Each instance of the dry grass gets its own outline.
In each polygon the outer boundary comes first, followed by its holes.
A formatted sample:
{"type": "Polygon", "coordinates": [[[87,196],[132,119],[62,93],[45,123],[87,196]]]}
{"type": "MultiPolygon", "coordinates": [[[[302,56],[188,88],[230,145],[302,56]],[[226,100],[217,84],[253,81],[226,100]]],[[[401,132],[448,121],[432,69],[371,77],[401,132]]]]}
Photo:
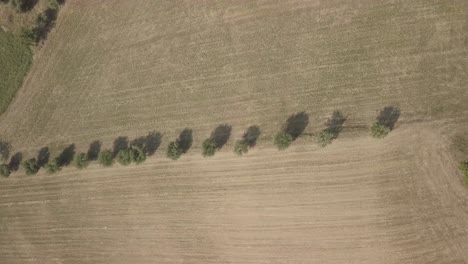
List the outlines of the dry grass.
{"type": "Polygon", "coordinates": [[[98,3],[90,1],[68,1],[60,12],[57,24],[45,46],[39,51],[26,81],[12,105],[0,119],[2,138],[27,157],[35,155],[40,147],[49,146],[53,156],[73,142],[79,151],[85,151],[93,140],[102,140],[106,149],[118,136],[139,137],[154,129],[163,133],[163,144],[154,157],[139,166],[104,168],[93,165],[84,171],[68,168],[56,175],[27,177],[20,171],[0,182],[0,250],[6,263],[40,262],[139,263],[309,263],[313,262],[402,263],[460,263],[468,261],[467,194],[454,160],[447,149],[449,136],[465,133],[468,93],[467,62],[468,4],[464,1],[393,1],[379,0],[356,3],[340,1],[284,1],[261,3],[246,1],[207,2],[113,1],[98,3]],[[325,149],[318,148],[310,137],[300,137],[285,153],[274,150],[271,139],[291,114],[304,111],[310,114],[310,124],[304,133],[313,134],[325,128],[325,122],[336,109],[348,117],[342,135],[325,149]],[[395,130],[382,141],[370,140],[366,130],[383,106],[398,106],[402,114],[395,130]],[[212,159],[202,159],[200,144],[219,124],[232,125],[231,139],[212,159]],[[176,162],[164,158],[165,148],[185,127],[193,129],[193,147],[176,162]],[[262,131],[258,145],[242,158],[232,153],[234,143],[249,125],[258,125],[262,131]]]}

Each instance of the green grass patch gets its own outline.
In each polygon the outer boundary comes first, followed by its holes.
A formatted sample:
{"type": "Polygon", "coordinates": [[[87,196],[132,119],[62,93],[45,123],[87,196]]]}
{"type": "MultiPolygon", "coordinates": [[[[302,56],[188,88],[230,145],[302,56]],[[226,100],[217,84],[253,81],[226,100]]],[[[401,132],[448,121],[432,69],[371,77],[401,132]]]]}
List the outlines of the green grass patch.
{"type": "Polygon", "coordinates": [[[464,176],[465,181],[468,185],[468,161],[464,161],[466,162],[461,162],[459,166],[459,168],[463,174],[464,176]]]}
{"type": "Polygon", "coordinates": [[[32,52],[28,44],[24,39],[9,32],[4,32],[0,30],[0,60],[1,64],[0,71],[0,113],[4,112],[13,98],[16,92],[21,85],[30,67],[32,60],[32,52]]]}

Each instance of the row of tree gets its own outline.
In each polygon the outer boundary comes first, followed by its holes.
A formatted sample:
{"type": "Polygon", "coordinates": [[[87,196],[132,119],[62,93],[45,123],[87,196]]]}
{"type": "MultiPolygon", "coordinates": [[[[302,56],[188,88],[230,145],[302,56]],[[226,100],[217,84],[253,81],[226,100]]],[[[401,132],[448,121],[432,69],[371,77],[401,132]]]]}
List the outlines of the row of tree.
{"type": "MultiPolygon", "coordinates": [[[[145,161],[148,156],[153,154],[159,146],[161,135],[153,132],[147,136],[136,139],[129,144],[126,137],[120,137],[115,140],[113,149],[100,150],[100,143],[95,142],[91,144],[90,149],[87,153],[75,153],[73,144],[69,146],[56,158],[49,160],[48,148],[41,149],[37,158],[32,158],[24,161],[22,165],[27,175],[34,175],[43,167],[49,173],[55,173],[59,171],[65,166],[72,164],[79,169],[86,168],[92,160],[96,160],[103,166],[107,167],[111,166],[116,162],[124,166],[134,163],[139,164],[145,161]]],[[[289,117],[283,127],[273,138],[274,145],[280,150],[288,148],[298,137],[302,135],[309,123],[308,113],[300,112],[289,117]]],[[[326,123],[326,127],[316,135],[316,141],[320,146],[325,147],[337,138],[343,127],[346,117],[339,111],[335,111],[326,123]]],[[[231,131],[231,126],[224,124],[217,127],[208,138],[202,142],[202,156],[207,157],[215,155],[216,151],[222,148],[229,139],[231,131]]],[[[371,127],[371,135],[376,138],[383,138],[392,130],[400,114],[398,108],[386,107],[381,112],[376,121],[371,127]]],[[[168,144],[166,155],[170,159],[175,160],[188,151],[192,144],[192,130],[184,129],[177,139],[168,144]]],[[[261,132],[259,126],[250,126],[244,133],[241,139],[235,141],[234,152],[238,155],[243,155],[256,145],[261,132]]],[[[0,174],[6,177],[10,175],[12,169],[10,164],[0,164],[0,174]]]]}

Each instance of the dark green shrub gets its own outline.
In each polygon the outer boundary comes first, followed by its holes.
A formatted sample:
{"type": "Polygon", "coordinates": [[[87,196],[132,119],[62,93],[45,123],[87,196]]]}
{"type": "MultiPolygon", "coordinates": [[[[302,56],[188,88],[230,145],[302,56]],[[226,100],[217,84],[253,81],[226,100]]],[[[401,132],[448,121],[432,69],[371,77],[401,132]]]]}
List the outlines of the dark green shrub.
{"type": "Polygon", "coordinates": [[[285,132],[278,132],[274,138],[274,144],[279,150],[283,150],[289,147],[293,140],[293,137],[289,134],[285,132]]]}
{"type": "Polygon", "coordinates": [[[214,155],[216,151],[217,147],[217,145],[214,139],[213,138],[209,138],[205,140],[202,145],[202,150],[203,148],[202,155],[205,157],[209,157],[214,155]]]}
{"type": "Polygon", "coordinates": [[[321,147],[325,147],[327,145],[331,143],[334,138],[334,134],[328,130],[324,129],[326,130],[322,130],[317,136],[317,142],[321,147]]]}
{"type": "Polygon", "coordinates": [[[137,164],[139,164],[145,161],[147,153],[144,147],[140,146],[131,146],[130,151],[130,156],[133,162],[134,162],[137,164]]]}
{"type": "Polygon", "coordinates": [[[89,161],[88,156],[86,153],[79,153],[79,154],[75,156],[74,160],[74,164],[78,169],[82,169],[87,167],[89,165],[89,161]]]}
{"type": "Polygon", "coordinates": [[[459,166],[459,168],[463,174],[464,174],[465,182],[468,183],[468,161],[464,161],[466,162],[461,162],[459,166]]]}
{"type": "Polygon", "coordinates": [[[107,167],[112,166],[114,161],[113,159],[113,155],[111,150],[104,150],[100,152],[98,160],[101,165],[107,167]]]}
{"type": "Polygon", "coordinates": [[[50,161],[43,167],[45,167],[48,173],[52,174],[57,172],[61,170],[61,168],[58,163],[57,159],[54,159],[50,161]]]}
{"type": "Polygon", "coordinates": [[[372,137],[380,139],[385,138],[383,137],[387,136],[391,129],[388,127],[377,122],[372,125],[371,130],[372,137]]]}
{"type": "Polygon", "coordinates": [[[169,143],[167,151],[167,157],[173,160],[175,160],[179,159],[182,153],[182,151],[178,143],[174,141],[169,143]]]}
{"type": "Polygon", "coordinates": [[[130,164],[132,162],[133,158],[133,153],[130,149],[126,149],[124,150],[120,150],[117,154],[116,158],[117,162],[121,164],[122,165],[126,166],[130,164]]]}
{"type": "Polygon", "coordinates": [[[8,177],[11,173],[10,167],[6,164],[1,164],[0,167],[0,175],[4,177],[8,177]]]}
{"type": "Polygon", "coordinates": [[[249,148],[249,144],[247,140],[244,139],[236,141],[234,149],[234,153],[235,153],[240,156],[247,153],[249,148]]]}
{"type": "Polygon", "coordinates": [[[39,167],[35,158],[31,158],[23,162],[23,166],[27,175],[32,175],[37,174],[38,170],[39,172],[39,167]]]}

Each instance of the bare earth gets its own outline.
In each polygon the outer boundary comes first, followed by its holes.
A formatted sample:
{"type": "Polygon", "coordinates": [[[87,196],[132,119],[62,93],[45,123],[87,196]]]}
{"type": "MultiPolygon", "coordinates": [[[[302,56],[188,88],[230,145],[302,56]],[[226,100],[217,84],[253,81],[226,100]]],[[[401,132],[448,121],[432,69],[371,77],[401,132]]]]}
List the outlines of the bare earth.
{"type": "Polygon", "coordinates": [[[0,136],[13,146],[12,155],[19,150],[25,158],[34,157],[41,147],[49,146],[53,158],[68,144],[74,143],[79,151],[86,151],[92,141],[101,139],[107,148],[119,136],[138,137],[156,129],[164,135],[161,147],[144,164],[103,168],[94,163],[83,172],[69,166],[56,175],[24,176],[23,169],[0,181],[0,263],[468,263],[468,191],[456,166],[464,150],[457,147],[453,139],[468,136],[468,53],[468,4],[464,1],[215,1],[77,1],[69,0],[61,11],[57,26],[36,56],[31,72],[8,111],[0,117],[0,136]],[[310,113],[310,124],[302,136],[285,152],[272,148],[271,138],[288,116],[299,111],[310,113]],[[384,140],[374,140],[367,135],[366,126],[373,122],[378,109],[388,105],[400,107],[402,114],[395,130],[384,140]],[[329,146],[320,149],[309,135],[317,132],[335,109],[347,115],[344,132],[329,146]],[[231,137],[223,149],[212,158],[202,158],[199,145],[216,126],[224,123],[234,126],[231,137]],[[193,148],[177,162],[164,157],[165,147],[185,126],[194,130],[193,148]],[[233,143],[249,125],[259,125],[262,131],[258,145],[243,158],[232,154],[233,143]]]}

